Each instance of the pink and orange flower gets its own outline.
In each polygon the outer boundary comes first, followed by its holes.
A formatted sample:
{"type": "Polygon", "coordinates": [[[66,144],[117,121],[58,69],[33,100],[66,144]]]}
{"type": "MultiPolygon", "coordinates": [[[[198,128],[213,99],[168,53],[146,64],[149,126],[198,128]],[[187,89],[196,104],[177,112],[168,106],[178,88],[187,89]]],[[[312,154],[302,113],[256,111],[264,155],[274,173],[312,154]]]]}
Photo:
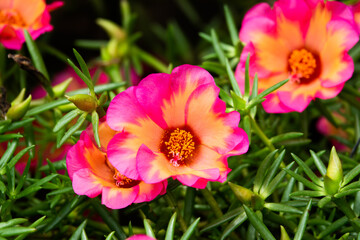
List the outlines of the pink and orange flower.
{"type": "Polygon", "coordinates": [[[351,9],[344,4],[336,1],[310,0],[280,0],[275,2],[272,8],[266,3],[261,3],[255,6],[245,15],[239,35],[241,41],[246,44],[240,58],[236,71],[236,78],[241,88],[244,84],[244,75],[246,58],[250,54],[250,74],[252,78],[257,72],[259,79],[258,85],[260,92],[281,81],[290,78],[289,82],[273,93],[267,96],[263,104],[265,111],[272,113],[283,113],[295,111],[302,112],[314,98],[327,99],[332,98],[338,95],[347,80],[351,77],[354,70],[354,64],[347,51],[359,40],[351,9]]]}
{"type": "Polygon", "coordinates": [[[218,98],[219,90],[210,74],[205,70],[199,67],[188,65],[183,65],[174,69],[171,74],[160,73],[150,75],[143,79],[137,87],[131,87],[116,96],[110,103],[107,114],[107,121],[110,127],[120,132],[113,137],[109,143],[107,150],[109,162],[125,176],[134,179],[141,179],[147,183],[157,183],[171,177],[180,181],[185,185],[198,188],[204,188],[208,181],[215,181],[224,182],[229,171],[227,160],[228,156],[244,154],[248,149],[249,145],[248,138],[244,130],[238,127],[240,116],[238,112],[225,113],[225,103],[218,98]]]}
{"type": "Polygon", "coordinates": [[[5,48],[19,50],[25,41],[23,30],[25,29],[29,32],[33,39],[35,39],[44,33],[52,30],[53,28],[50,24],[50,11],[51,11],[63,5],[63,2],[53,2],[52,4],[46,5],[45,0],[0,0],[0,41],[4,46],[5,48]]]}
{"type": "Polygon", "coordinates": [[[126,239],[127,240],[156,240],[155,238],[142,234],[136,234],[138,235],[134,235],[126,239]]]}
{"type": "Polygon", "coordinates": [[[67,169],[73,184],[73,188],[76,194],[81,195],[85,195],[92,198],[102,194],[102,203],[106,206],[113,209],[118,209],[126,207],[133,203],[136,203],[153,200],[157,195],[166,193],[167,181],[163,181],[153,184],[148,184],[140,180],[135,179],[131,179],[121,174],[108,160],[107,155],[104,151],[107,147],[108,143],[116,133],[116,132],[109,128],[106,122],[103,120],[99,127],[99,133],[102,149],[97,148],[94,143],[92,137],[91,126],[81,134],[80,139],[69,151],[67,157],[67,169]]]}

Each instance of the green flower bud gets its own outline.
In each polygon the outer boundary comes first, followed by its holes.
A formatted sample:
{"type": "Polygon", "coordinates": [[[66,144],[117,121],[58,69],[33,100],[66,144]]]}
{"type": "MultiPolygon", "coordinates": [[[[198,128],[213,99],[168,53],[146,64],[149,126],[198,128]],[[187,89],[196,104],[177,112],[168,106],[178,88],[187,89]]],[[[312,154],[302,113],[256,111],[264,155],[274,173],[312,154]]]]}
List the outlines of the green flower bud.
{"type": "Polygon", "coordinates": [[[244,204],[249,205],[251,205],[254,210],[262,209],[265,203],[263,199],[254,193],[250,190],[246,188],[239,185],[234,184],[230,182],[228,184],[234,193],[237,198],[244,204]]]}
{"type": "Polygon", "coordinates": [[[69,79],[68,77],[68,79],[64,81],[59,84],[55,85],[53,88],[54,95],[55,97],[59,97],[63,96],[67,89],[69,85],[73,79],[71,76],[69,79]]]}
{"type": "Polygon", "coordinates": [[[30,105],[32,98],[30,94],[27,99],[23,101],[22,100],[23,97],[25,92],[24,89],[23,89],[16,99],[12,102],[11,106],[7,112],[6,115],[6,119],[9,119],[15,121],[21,119],[26,113],[30,105]],[[19,103],[19,100],[21,97],[21,101],[19,103]]]}
{"type": "Polygon", "coordinates": [[[254,193],[250,190],[246,188],[236,184],[230,182],[228,183],[231,189],[234,193],[237,198],[244,204],[249,205],[251,204],[251,200],[254,195],[254,193]]]}
{"type": "Polygon", "coordinates": [[[90,112],[94,111],[98,107],[98,103],[97,99],[89,95],[85,94],[79,94],[69,97],[70,96],[65,96],[68,100],[75,104],[76,107],[81,110],[86,112],[90,112]]]}
{"type": "Polygon", "coordinates": [[[96,23],[99,25],[106,31],[110,38],[113,38],[118,40],[122,40],[126,38],[126,33],[120,26],[113,22],[108,20],[99,18],[99,19],[96,20],[96,23]]]}
{"type": "Polygon", "coordinates": [[[326,193],[330,195],[333,195],[338,192],[339,187],[343,177],[342,166],[341,162],[337,154],[335,147],[333,147],[330,154],[329,162],[326,174],[324,177],[324,185],[326,193]]]}
{"type": "Polygon", "coordinates": [[[11,106],[13,106],[19,104],[23,101],[26,89],[24,88],[23,88],[17,97],[11,102],[11,106]]]}

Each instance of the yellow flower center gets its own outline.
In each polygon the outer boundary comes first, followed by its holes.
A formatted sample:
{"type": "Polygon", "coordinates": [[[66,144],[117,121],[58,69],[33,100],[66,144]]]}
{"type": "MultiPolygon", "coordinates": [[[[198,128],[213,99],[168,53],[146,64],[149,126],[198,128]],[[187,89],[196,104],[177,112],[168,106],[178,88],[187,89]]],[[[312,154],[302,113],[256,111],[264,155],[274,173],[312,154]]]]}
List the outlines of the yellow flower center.
{"type": "Polygon", "coordinates": [[[195,149],[195,145],[196,140],[190,131],[182,129],[177,128],[173,130],[167,130],[164,135],[162,143],[160,147],[160,151],[164,153],[168,158],[173,166],[178,167],[186,163],[193,156],[195,149]]]}
{"type": "Polygon", "coordinates": [[[128,178],[125,176],[121,174],[114,168],[114,173],[113,177],[115,181],[116,186],[120,188],[130,188],[137,185],[140,181],[139,180],[135,180],[128,178]]]}
{"type": "Polygon", "coordinates": [[[23,27],[27,26],[26,25],[26,24],[19,12],[14,9],[2,9],[4,10],[0,10],[0,24],[6,24],[14,26],[23,27]]]}
{"type": "Polygon", "coordinates": [[[108,160],[106,156],[105,164],[111,169],[111,171],[114,173],[113,178],[117,187],[122,188],[130,188],[135,186],[139,184],[140,182],[140,180],[134,180],[127,177],[118,172],[118,171],[108,160]]]}
{"type": "Polygon", "coordinates": [[[318,65],[317,56],[315,55],[311,52],[304,48],[303,49],[297,50],[292,51],[288,60],[289,68],[289,70],[292,80],[298,83],[306,83],[314,79],[314,75],[316,75],[318,71],[318,65]]]}

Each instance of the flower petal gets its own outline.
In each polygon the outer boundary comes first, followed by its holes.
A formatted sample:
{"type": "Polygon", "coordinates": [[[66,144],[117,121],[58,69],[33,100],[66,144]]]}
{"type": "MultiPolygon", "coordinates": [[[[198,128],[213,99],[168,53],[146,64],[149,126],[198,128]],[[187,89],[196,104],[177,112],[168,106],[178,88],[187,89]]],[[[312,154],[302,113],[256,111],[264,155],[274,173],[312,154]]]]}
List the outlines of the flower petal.
{"type": "Polygon", "coordinates": [[[103,204],[108,207],[114,209],[119,209],[124,208],[128,206],[133,203],[137,196],[139,191],[139,186],[137,185],[131,188],[104,187],[102,193],[102,204],[103,204]]]}
{"type": "Polygon", "coordinates": [[[161,182],[152,184],[148,184],[142,181],[139,185],[139,193],[137,197],[134,202],[135,203],[145,202],[150,201],[156,198],[159,194],[162,195],[166,193],[167,182],[166,180],[161,182]]]}
{"type": "Polygon", "coordinates": [[[74,192],[79,195],[85,195],[91,198],[98,196],[101,192],[103,188],[103,185],[100,179],[93,174],[88,168],[84,168],[77,171],[73,174],[72,184],[73,186],[74,192]]]}

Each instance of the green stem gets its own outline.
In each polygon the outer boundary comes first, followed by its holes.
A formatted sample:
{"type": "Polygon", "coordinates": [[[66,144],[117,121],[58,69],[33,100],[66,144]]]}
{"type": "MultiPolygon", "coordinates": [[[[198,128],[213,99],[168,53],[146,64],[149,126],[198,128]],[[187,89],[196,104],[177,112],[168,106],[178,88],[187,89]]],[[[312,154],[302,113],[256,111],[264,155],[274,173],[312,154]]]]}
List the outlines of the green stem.
{"type": "Polygon", "coordinates": [[[264,133],[257,123],[256,122],[252,117],[250,114],[248,115],[251,122],[252,128],[255,132],[260,138],[264,143],[270,150],[271,152],[275,150],[275,148],[274,146],[269,139],[264,133]]]}
{"type": "Polygon", "coordinates": [[[210,206],[214,212],[215,216],[218,218],[222,217],[223,215],[223,214],[217,202],[210,191],[206,188],[200,190],[203,195],[210,206]]]}
{"type": "Polygon", "coordinates": [[[358,232],[360,232],[360,222],[353,210],[352,210],[350,206],[345,199],[346,198],[333,198],[332,200],[337,206],[346,216],[350,221],[353,228],[358,232]]]}
{"type": "Polygon", "coordinates": [[[183,217],[182,216],[180,211],[175,202],[173,195],[171,191],[169,191],[165,196],[166,201],[167,201],[170,206],[177,214],[177,218],[179,222],[180,226],[181,227],[183,232],[186,232],[187,228],[187,226],[183,217]]]}

